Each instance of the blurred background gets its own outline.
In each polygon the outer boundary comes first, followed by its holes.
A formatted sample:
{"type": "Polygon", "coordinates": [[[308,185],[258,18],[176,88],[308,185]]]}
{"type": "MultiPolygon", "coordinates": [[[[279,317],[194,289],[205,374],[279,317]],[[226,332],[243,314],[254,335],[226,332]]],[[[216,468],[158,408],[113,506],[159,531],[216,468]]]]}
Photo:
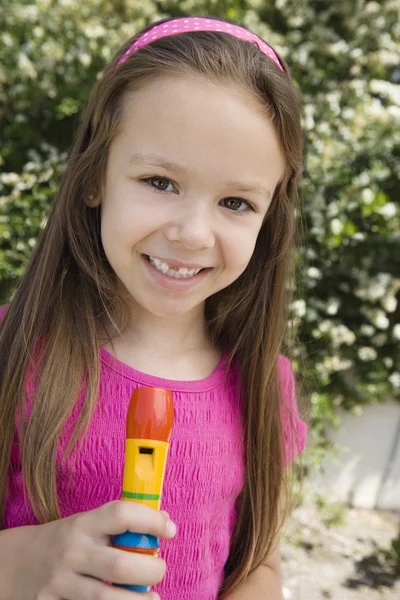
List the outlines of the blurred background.
{"type": "Polygon", "coordinates": [[[122,42],[143,26],[165,17],[194,15],[219,17],[248,27],[272,44],[287,62],[303,97],[303,120],[305,141],[304,176],[301,187],[305,245],[299,249],[300,271],[292,311],[296,343],[293,362],[310,427],[309,446],[304,456],[305,480],[301,500],[286,528],[282,553],[287,600],[369,600],[400,599],[400,220],[399,215],[400,169],[400,0],[158,0],[37,0],[32,2],[0,0],[0,299],[4,304],[12,295],[43,224],[90,89],[103,68],[122,42]]]}

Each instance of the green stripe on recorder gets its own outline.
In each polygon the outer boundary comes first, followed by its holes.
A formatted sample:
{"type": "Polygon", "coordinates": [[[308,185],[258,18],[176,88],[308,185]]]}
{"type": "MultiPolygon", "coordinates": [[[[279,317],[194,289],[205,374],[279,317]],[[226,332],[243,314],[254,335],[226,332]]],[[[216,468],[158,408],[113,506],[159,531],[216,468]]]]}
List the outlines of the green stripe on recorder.
{"type": "Polygon", "coordinates": [[[161,495],[157,494],[145,494],[139,493],[122,491],[122,498],[132,499],[139,500],[159,500],[161,495]]]}

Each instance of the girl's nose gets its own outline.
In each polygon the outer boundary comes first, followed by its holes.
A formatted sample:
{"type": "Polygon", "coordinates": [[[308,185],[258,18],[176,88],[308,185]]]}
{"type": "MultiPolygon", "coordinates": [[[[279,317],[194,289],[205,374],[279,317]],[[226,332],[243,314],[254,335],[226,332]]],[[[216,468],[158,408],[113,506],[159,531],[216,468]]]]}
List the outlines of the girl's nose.
{"type": "Polygon", "coordinates": [[[189,249],[196,250],[210,248],[214,247],[215,237],[214,227],[209,207],[201,206],[197,205],[196,209],[192,206],[183,207],[174,214],[165,229],[165,234],[168,240],[172,242],[178,242],[189,249]]]}

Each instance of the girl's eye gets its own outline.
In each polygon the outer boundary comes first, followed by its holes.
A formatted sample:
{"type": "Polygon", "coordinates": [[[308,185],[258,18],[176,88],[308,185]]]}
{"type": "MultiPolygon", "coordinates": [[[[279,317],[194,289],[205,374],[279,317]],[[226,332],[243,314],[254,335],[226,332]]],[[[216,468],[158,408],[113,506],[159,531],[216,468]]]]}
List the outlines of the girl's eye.
{"type": "Polygon", "coordinates": [[[230,197],[223,200],[224,205],[228,208],[235,212],[243,213],[248,211],[246,210],[251,210],[254,212],[255,210],[251,204],[247,201],[240,198],[230,197]]]}
{"type": "Polygon", "coordinates": [[[171,181],[167,178],[159,176],[153,176],[143,179],[142,181],[146,182],[148,184],[156,191],[164,192],[165,191],[172,191],[176,190],[175,189],[171,181]],[[174,189],[174,190],[169,190],[168,188],[170,184],[174,189]]]}

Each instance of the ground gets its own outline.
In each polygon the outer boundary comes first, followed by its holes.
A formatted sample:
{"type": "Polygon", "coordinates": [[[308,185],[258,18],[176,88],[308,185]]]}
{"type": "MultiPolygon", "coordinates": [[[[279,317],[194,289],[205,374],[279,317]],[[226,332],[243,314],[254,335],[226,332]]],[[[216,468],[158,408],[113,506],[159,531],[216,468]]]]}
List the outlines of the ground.
{"type": "Polygon", "coordinates": [[[285,600],[400,600],[400,573],[393,558],[393,554],[386,554],[391,548],[391,541],[397,537],[400,523],[400,515],[393,512],[351,508],[330,502],[305,489],[303,504],[294,510],[285,527],[282,543],[282,564],[284,579],[284,592],[285,600]]]}

